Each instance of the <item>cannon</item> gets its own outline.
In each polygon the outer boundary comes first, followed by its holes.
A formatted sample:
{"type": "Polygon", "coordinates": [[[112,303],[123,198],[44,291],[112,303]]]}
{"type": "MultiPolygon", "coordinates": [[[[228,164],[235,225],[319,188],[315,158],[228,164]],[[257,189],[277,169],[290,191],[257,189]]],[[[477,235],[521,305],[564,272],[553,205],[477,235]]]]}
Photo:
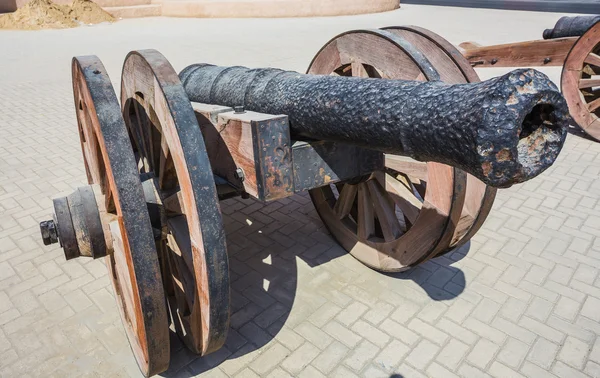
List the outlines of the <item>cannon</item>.
{"type": "Polygon", "coordinates": [[[481,46],[473,42],[465,42],[459,45],[463,53],[472,65],[478,67],[516,67],[539,66],[563,66],[561,81],[561,89],[568,103],[570,112],[576,124],[588,135],[597,141],[600,141],[600,16],[560,17],[554,28],[545,30],[542,40],[530,41],[490,46],[481,46]]]}
{"type": "Polygon", "coordinates": [[[170,362],[169,331],[171,324],[189,350],[203,356],[219,349],[227,337],[230,315],[229,275],[225,233],[218,201],[237,196],[270,202],[308,191],[317,211],[334,238],[361,263],[384,272],[400,272],[463,245],[476,233],[490,210],[497,187],[506,187],[531,179],[552,165],[565,141],[569,118],[566,102],[546,76],[533,70],[521,70],[481,83],[466,59],[452,45],[433,33],[413,26],[382,29],[347,32],[329,41],[313,60],[306,74],[269,69],[191,65],[178,75],[163,55],[154,50],[133,51],[124,59],[119,102],[102,62],[96,56],[76,57],[72,63],[74,103],[88,183],[68,196],[54,199],[54,218],[40,223],[44,244],[61,244],[67,260],[80,257],[105,258],[124,328],[141,371],[146,377],[166,370],[170,362]]]}

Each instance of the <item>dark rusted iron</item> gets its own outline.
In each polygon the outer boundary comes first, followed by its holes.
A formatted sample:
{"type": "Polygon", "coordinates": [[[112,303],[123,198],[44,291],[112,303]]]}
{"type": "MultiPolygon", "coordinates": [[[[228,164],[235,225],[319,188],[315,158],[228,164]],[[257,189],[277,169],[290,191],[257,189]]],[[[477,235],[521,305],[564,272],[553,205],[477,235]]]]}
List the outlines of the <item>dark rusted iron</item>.
{"type": "Polygon", "coordinates": [[[479,83],[448,85],[438,81],[425,82],[308,75],[274,69],[250,69],[242,67],[222,67],[200,64],[187,67],[180,74],[185,89],[191,101],[229,106],[244,104],[245,109],[271,114],[286,114],[289,118],[292,138],[326,140],[347,143],[388,153],[409,156],[421,161],[434,161],[458,167],[472,174],[491,186],[505,187],[531,179],[549,167],[557,157],[566,137],[569,117],[566,103],[555,85],[543,74],[534,70],[517,70],[503,76],[479,83]]]}
{"type": "Polygon", "coordinates": [[[66,260],[82,256],[96,258],[103,257],[110,253],[110,248],[106,246],[106,241],[94,192],[91,185],[79,188],[66,197],[58,198],[54,200],[55,219],[39,223],[43,240],[46,245],[55,243],[59,241],[63,248],[66,260]]]}
{"type": "Polygon", "coordinates": [[[58,233],[56,228],[56,224],[54,220],[44,221],[40,222],[40,230],[42,237],[44,245],[50,245],[58,242],[58,233]]]}
{"type": "Polygon", "coordinates": [[[55,211],[54,220],[57,228],[60,244],[63,250],[66,260],[78,257],[80,254],[74,227],[67,199],[67,197],[61,197],[53,200],[54,209],[55,211]]]}
{"type": "Polygon", "coordinates": [[[294,144],[292,150],[294,171],[294,189],[296,193],[324,186],[331,183],[349,180],[369,174],[374,171],[385,169],[384,155],[377,151],[357,147],[349,144],[324,141],[313,141],[307,142],[299,141],[294,144]]]}
{"type": "Polygon", "coordinates": [[[255,162],[254,163],[257,177],[264,177],[264,180],[257,180],[257,184],[258,198],[264,199],[265,201],[278,199],[286,197],[293,193],[293,174],[291,156],[289,147],[291,142],[287,117],[277,117],[277,118],[260,121],[251,121],[255,162]]]}
{"type": "Polygon", "coordinates": [[[546,29],[543,33],[543,39],[551,39],[569,37],[577,37],[581,36],[596,23],[600,21],[600,14],[595,16],[578,16],[574,17],[564,16],[559,19],[553,29],[546,29]]]}

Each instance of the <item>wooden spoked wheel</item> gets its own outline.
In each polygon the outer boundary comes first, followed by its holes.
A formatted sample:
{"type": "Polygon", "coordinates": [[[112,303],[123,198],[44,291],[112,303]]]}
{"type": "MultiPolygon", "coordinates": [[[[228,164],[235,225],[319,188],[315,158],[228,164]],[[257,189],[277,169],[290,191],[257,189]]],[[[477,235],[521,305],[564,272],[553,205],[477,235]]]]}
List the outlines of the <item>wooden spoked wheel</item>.
{"type": "MultiPolygon", "coordinates": [[[[484,221],[491,207],[495,191],[462,171],[439,163],[422,163],[407,158],[387,155],[386,160],[386,172],[378,172],[367,178],[313,190],[309,192],[319,214],[336,239],[357,259],[375,269],[385,271],[398,271],[436,256],[464,243],[474,234],[484,221]]],[[[307,73],[409,80],[444,80],[451,83],[462,83],[479,80],[470,65],[452,45],[433,33],[419,28],[403,27],[384,30],[362,30],[345,33],[331,40],[315,57],[307,73]]]]}
{"type": "Polygon", "coordinates": [[[133,153],[117,99],[109,78],[101,61],[95,56],[73,58],[72,73],[75,105],[82,148],[89,184],[99,184],[102,192],[102,224],[111,231],[113,253],[107,256],[107,264],[122,319],[133,353],[142,372],[146,376],[157,374],[167,369],[169,364],[169,342],[168,319],[160,268],[151,225],[133,153]]]}
{"type": "Polygon", "coordinates": [[[129,53],[123,66],[121,100],[123,111],[140,172],[146,177],[153,177],[152,182],[158,203],[162,203],[163,211],[157,219],[153,218],[155,234],[162,235],[157,242],[158,253],[161,257],[167,298],[172,320],[178,334],[190,350],[203,355],[219,349],[225,341],[229,325],[229,293],[228,260],[223,226],[214,179],[202,135],[189,100],[174,69],[159,52],[150,49],[129,53]]]}
{"type": "Polygon", "coordinates": [[[567,56],[562,73],[561,84],[562,91],[567,101],[571,115],[577,123],[585,132],[596,140],[600,141],[600,22],[598,22],[582,35],[577,41],[567,56]]]}

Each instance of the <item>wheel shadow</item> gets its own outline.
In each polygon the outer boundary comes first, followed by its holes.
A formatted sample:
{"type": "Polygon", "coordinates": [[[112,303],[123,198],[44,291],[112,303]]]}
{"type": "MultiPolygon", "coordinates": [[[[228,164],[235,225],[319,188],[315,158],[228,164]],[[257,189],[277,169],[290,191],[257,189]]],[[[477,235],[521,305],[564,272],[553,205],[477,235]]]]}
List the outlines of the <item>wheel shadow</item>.
{"type": "Polygon", "coordinates": [[[576,125],[571,125],[568,129],[568,133],[575,136],[594,142],[598,142],[598,141],[585,132],[585,131],[578,126],[576,125]]]}
{"type": "MultiPolygon", "coordinates": [[[[231,325],[224,347],[202,358],[188,351],[173,332],[171,336],[171,363],[169,369],[161,375],[167,377],[189,377],[207,372],[228,360],[239,360],[263,347],[276,337],[285,325],[295,324],[298,319],[289,319],[297,294],[299,263],[304,264],[303,271],[318,267],[348,254],[331,236],[316,213],[308,195],[301,195],[266,204],[253,200],[229,199],[221,202],[228,247],[231,288],[231,325]]],[[[465,284],[463,271],[451,265],[465,256],[469,248],[468,244],[459,249],[402,273],[376,273],[352,258],[344,258],[344,263],[359,271],[368,277],[382,274],[393,279],[415,281],[432,300],[441,301],[454,298],[464,290],[465,284]]],[[[226,373],[237,374],[229,370],[229,364],[223,364],[222,368],[226,373]]],[[[389,377],[402,377],[396,373],[389,377]]]]}
{"type": "Polygon", "coordinates": [[[471,243],[469,241],[459,248],[437,257],[410,269],[406,271],[397,273],[381,273],[389,277],[401,280],[411,280],[418,284],[427,294],[433,301],[444,301],[453,299],[460,295],[464,290],[466,286],[466,279],[463,271],[452,265],[464,258],[467,254],[470,248],[471,243]]]}

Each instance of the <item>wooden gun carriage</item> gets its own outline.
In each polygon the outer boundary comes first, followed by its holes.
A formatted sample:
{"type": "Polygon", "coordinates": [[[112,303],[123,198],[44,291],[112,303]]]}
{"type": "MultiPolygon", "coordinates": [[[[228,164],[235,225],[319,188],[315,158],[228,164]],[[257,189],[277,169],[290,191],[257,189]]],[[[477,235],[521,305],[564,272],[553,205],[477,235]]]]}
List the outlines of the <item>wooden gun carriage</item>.
{"type": "MultiPolygon", "coordinates": [[[[185,72],[208,74],[218,68],[199,66],[197,71],[185,70],[179,77],[165,58],[153,49],[129,53],[122,69],[120,104],[104,67],[96,56],[74,58],[72,67],[75,107],[89,186],[80,188],[67,197],[54,199],[55,219],[40,223],[45,244],[60,242],[67,259],[84,256],[105,258],[127,335],[141,371],[147,376],[162,372],[169,366],[169,327],[171,323],[189,350],[204,356],[222,347],[229,327],[229,294],[228,261],[219,201],[235,196],[252,197],[268,203],[307,190],[321,218],[336,240],[366,266],[383,271],[401,271],[464,245],[482,225],[491,208],[496,190],[479,179],[500,187],[530,179],[548,167],[557,156],[566,136],[567,111],[564,102],[545,78],[532,71],[521,71],[491,83],[507,90],[504,104],[492,101],[489,116],[506,110],[517,117],[510,136],[493,145],[463,147],[486,160],[464,170],[439,162],[424,162],[363,146],[370,141],[303,137],[292,107],[288,115],[259,113],[240,106],[254,104],[246,92],[245,103],[191,103],[189,98],[238,97],[239,81],[211,87],[202,80],[191,81],[185,72]],[[519,159],[524,160],[525,171],[502,170],[519,159]],[[514,150],[502,147],[511,140],[514,150]]],[[[479,79],[467,60],[449,43],[432,32],[416,27],[393,27],[380,30],[359,30],[345,33],[329,41],[311,62],[307,75],[257,70],[250,73],[256,76],[273,74],[301,84],[306,80],[315,85],[309,108],[320,106],[343,119],[347,112],[336,95],[315,88],[324,84],[348,85],[359,99],[368,97],[364,87],[375,88],[370,94],[384,98],[398,86],[410,94],[430,90],[451,91],[475,88],[479,79]],[[377,85],[386,83],[386,90],[377,90],[377,85]],[[407,82],[367,78],[399,79],[407,82]],[[320,102],[320,96],[334,96],[320,102]]],[[[387,108],[370,110],[357,119],[357,124],[387,112],[411,112],[394,102],[387,108]]],[[[239,70],[239,80],[248,78],[243,68],[225,68],[210,80],[217,81],[239,70]]],[[[437,145],[452,144],[458,134],[444,134],[437,145]]],[[[500,117],[501,124],[492,124],[492,134],[503,134],[497,127],[507,127],[505,115],[500,117]]],[[[475,105],[472,120],[480,122],[476,115],[485,113],[475,105]]],[[[360,136],[366,129],[343,125],[360,136]]],[[[422,121],[437,109],[419,112],[422,121]]],[[[425,126],[410,132],[419,135],[427,131],[425,126]]],[[[452,115],[456,127],[466,123],[452,115]]],[[[450,97],[445,109],[456,108],[450,97]]],[[[442,133],[453,130],[437,124],[442,133]]]]}
{"type": "Polygon", "coordinates": [[[490,46],[481,46],[473,42],[465,42],[459,45],[464,55],[474,67],[521,67],[562,66],[561,89],[568,103],[570,112],[575,121],[581,129],[593,138],[600,141],[600,16],[562,17],[553,29],[548,29],[544,31],[542,40],[530,41],[490,46]]]}

